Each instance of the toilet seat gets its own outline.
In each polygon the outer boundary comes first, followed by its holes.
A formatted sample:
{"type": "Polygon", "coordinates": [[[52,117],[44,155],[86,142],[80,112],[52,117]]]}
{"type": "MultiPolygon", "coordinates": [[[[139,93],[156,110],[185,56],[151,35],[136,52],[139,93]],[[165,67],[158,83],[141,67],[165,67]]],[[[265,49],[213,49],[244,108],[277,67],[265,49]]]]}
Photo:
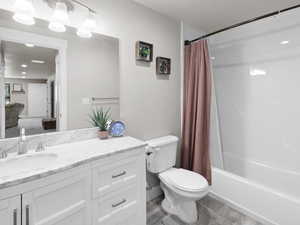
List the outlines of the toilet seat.
{"type": "Polygon", "coordinates": [[[182,191],[189,192],[193,192],[191,193],[206,191],[208,188],[208,183],[206,179],[204,177],[197,173],[183,169],[172,168],[159,174],[159,178],[164,182],[167,184],[171,185],[176,188],[182,191]]]}

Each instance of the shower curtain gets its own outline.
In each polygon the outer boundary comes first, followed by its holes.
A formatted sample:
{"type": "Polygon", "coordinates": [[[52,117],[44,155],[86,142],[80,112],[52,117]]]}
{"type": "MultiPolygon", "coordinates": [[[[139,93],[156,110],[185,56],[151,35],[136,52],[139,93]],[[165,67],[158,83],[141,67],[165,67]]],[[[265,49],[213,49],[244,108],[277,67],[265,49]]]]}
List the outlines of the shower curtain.
{"type": "Polygon", "coordinates": [[[212,81],[211,76],[211,68],[207,40],[199,40],[201,41],[194,42],[189,45],[185,46],[185,60],[184,83],[183,122],[182,136],[181,159],[182,168],[196,172],[204,176],[211,185],[211,165],[209,153],[209,140],[210,118],[211,96],[212,81]]]}

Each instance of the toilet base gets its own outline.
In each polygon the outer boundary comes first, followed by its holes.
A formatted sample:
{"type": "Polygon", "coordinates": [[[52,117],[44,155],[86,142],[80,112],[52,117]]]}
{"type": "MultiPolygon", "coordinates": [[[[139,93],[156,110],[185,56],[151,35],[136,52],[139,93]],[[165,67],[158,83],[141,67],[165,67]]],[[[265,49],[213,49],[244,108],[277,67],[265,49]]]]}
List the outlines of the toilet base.
{"type": "Polygon", "coordinates": [[[162,184],[161,185],[165,195],[165,199],[161,202],[163,210],[167,212],[168,214],[175,215],[180,218],[183,222],[190,224],[194,223],[197,221],[198,217],[198,213],[196,203],[194,200],[190,200],[177,195],[174,195],[174,193],[162,184]]]}

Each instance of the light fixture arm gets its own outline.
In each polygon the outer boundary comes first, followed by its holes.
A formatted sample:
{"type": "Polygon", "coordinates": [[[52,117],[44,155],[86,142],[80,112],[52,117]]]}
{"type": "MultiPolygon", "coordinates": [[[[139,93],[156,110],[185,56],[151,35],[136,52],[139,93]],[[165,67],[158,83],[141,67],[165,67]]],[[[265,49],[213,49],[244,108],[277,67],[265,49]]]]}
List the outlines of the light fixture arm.
{"type": "Polygon", "coordinates": [[[90,12],[96,14],[96,11],[94,10],[84,3],[78,0],[44,0],[48,5],[50,8],[54,8],[57,2],[61,2],[66,4],[68,9],[68,11],[73,11],[74,9],[74,4],[75,4],[87,9],[90,12]]]}
{"type": "Polygon", "coordinates": [[[75,2],[74,3],[79,5],[87,9],[91,12],[95,14],[96,14],[96,11],[91,8],[85,4],[77,0],[70,0],[71,2],[75,2]]]}

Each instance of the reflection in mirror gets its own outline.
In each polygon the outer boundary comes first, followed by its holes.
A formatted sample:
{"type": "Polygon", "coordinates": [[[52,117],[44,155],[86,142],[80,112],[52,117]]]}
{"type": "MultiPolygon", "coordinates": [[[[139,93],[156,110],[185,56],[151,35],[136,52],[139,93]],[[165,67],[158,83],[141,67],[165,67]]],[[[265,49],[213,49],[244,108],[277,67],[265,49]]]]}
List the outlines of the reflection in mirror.
{"type": "Polygon", "coordinates": [[[23,44],[6,41],[1,41],[1,47],[3,56],[5,93],[5,121],[3,121],[3,126],[5,126],[5,138],[9,138],[19,136],[19,132],[20,128],[25,128],[27,135],[31,135],[36,134],[56,131],[56,122],[57,114],[55,104],[55,100],[56,96],[55,91],[56,66],[55,62],[58,52],[57,50],[39,47],[28,47],[23,44]]]}
{"type": "Polygon", "coordinates": [[[18,137],[20,128],[25,128],[26,135],[30,135],[72,129],[86,128],[92,126],[89,120],[89,115],[94,108],[101,108],[110,109],[112,119],[118,120],[120,112],[119,103],[119,48],[118,39],[102,35],[95,34],[89,39],[83,39],[77,36],[74,28],[68,27],[66,33],[56,33],[48,30],[48,22],[41,20],[36,20],[35,26],[26,26],[13,21],[11,12],[0,10],[0,41],[1,45],[0,89],[0,138],[18,137]]]}

